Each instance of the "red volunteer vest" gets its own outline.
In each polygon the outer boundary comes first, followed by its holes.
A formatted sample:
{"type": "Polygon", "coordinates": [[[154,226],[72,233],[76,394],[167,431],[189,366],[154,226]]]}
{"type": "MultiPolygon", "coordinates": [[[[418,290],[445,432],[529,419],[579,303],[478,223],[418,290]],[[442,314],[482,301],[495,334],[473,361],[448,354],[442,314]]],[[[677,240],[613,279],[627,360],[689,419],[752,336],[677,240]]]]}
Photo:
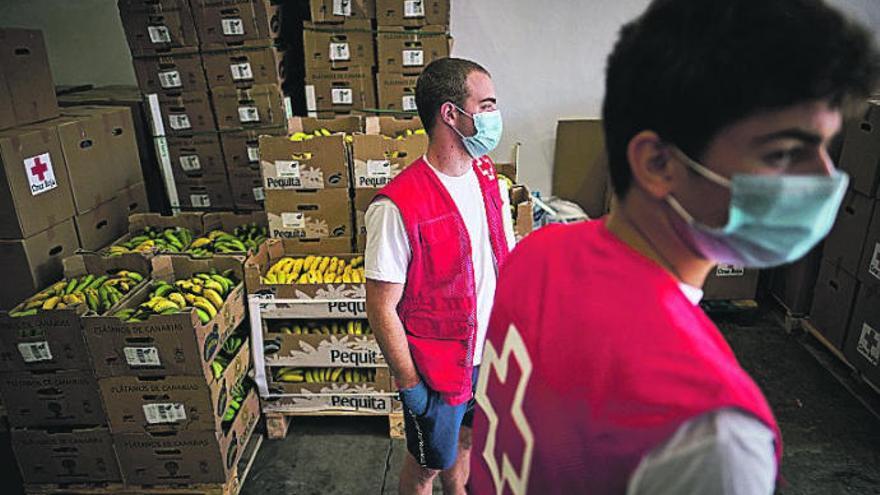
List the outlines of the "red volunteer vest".
{"type": "Polygon", "coordinates": [[[776,433],[777,467],[781,459],[781,437],[772,413],[761,391],[741,367],[716,326],[683,295],[676,281],[657,265],[617,239],[601,220],[565,226],[551,226],[534,233],[516,248],[500,275],[476,394],[477,408],[473,430],[470,492],[477,494],[513,493],[610,494],[625,493],[629,478],[644,456],[668,439],[683,423],[699,415],[722,408],[738,408],[757,417],[776,433]]]}
{"type": "MultiPolygon", "coordinates": [[[[412,257],[408,268],[406,284],[398,312],[407,334],[410,350],[417,369],[428,386],[441,394],[445,401],[452,405],[463,403],[472,397],[472,364],[477,326],[476,313],[476,290],[469,235],[455,203],[437,176],[424,159],[420,158],[402,172],[377,194],[389,198],[399,209],[412,251],[412,257]]],[[[473,162],[483,196],[491,245],[497,267],[502,264],[509,252],[503,229],[502,206],[494,165],[489,157],[485,156],[473,162]]]]}

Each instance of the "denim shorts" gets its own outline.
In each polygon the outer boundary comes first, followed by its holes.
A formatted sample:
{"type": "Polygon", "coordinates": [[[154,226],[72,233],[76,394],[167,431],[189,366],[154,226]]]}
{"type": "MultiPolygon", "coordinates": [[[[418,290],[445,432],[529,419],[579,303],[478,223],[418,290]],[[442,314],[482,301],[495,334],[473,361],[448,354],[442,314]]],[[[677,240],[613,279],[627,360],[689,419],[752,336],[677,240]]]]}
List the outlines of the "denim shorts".
{"type": "MultiPolygon", "coordinates": [[[[433,469],[443,470],[451,468],[455,462],[457,455],[459,434],[461,426],[472,427],[475,401],[473,397],[466,402],[456,406],[448,405],[438,393],[428,388],[423,381],[411,388],[400,390],[400,397],[403,404],[407,449],[422,467],[433,469]]],[[[478,372],[478,366],[473,369],[473,388],[475,389],[478,372]]]]}

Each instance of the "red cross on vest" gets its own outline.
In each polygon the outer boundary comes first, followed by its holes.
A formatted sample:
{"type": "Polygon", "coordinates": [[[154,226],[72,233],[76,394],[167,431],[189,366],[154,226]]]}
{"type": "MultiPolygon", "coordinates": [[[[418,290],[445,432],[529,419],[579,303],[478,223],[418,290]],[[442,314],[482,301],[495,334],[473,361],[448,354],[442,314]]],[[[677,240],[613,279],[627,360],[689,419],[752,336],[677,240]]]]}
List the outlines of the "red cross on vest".
{"type": "Polygon", "coordinates": [[[44,163],[40,161],[40,157],[34,157],[34,166],[30,168],[31,174],[38,177],[40,181],[45,181],[45,174],[48,170],[48,166],[44,163]]]}

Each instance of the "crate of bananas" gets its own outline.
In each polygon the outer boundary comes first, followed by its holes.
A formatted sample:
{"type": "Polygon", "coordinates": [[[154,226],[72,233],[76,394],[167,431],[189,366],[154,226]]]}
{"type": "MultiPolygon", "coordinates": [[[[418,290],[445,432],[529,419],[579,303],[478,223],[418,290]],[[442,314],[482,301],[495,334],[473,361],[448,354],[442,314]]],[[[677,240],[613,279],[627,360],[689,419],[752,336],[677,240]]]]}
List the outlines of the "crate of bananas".
{"type": "Polygon", "coordinates": [[[294,323],[290,322],[283,323],[274,329],[273,333],[279,333],[289,335],[372,335],[368,322],[359,320],[337,321],[307,320],[294,323]]]}
{"type": "Polygon", "coordinates": [[[197,273],[191,276],[178,279],[173,282],[159,279],[152,282],[152,287],[147,300],[134,307],[122,309],[114,313],[115,317],[127,322],[141,322],[154,315],[168,315],[191,311],[195,311],[201,323],[206,324],[212,320],[222,308],[227,297],[238,284],[231,269],[220,273],[215,270],[209,272],[197,273]]]}
{"type": "Polygon", "coordinates": [[[273,377],[276,382],[299,383],[367,383],[376,381],[377,373],[383,369],[371,368],[347,368],[337,367],[335,368],[327,367],[303,368],[284,367],[273,370],[273,377]]]}
{"type": "Polygon", "coordinates": [[[249,378],[245,377],[231,389],[229,395],[230,397],[223,415],[222,422],[223,429],[227,429],[235,419],[241,409],[244,405],[248,397],[255,389],[255,384],[249,378]]]}
{"type": "Polygon", "coordinates": [[[160,227],[146,226],[143,230],[136,234],[131,235],[128,239],[110,246],[104,254],[108,256],[117,256],[129,253],[151,254],[156,253],[180,253],[186,251],[192,243],[194,234],[192,230],[186,227],[179,226],[162,228],[160,227]]]}
{"type": "Polygon", "coordinates": [[[229,336],[221,347],[220,351],[211,363],[212,372],[214,379],[220,379],[226,369],[242,348],[247,341],[247,334],[235,334],[229,336]]]}
{"type": "Polygon", "coordinates": [[[8,316],[15,317],[32,316],[45,311],[53,311],[69,309],[79,312],[93,312],[99,314],[105,313],[116,305],[137,286],[144,281],[145,275],[136,271],[120,269],[111,271],[102,275],[90,274],[77,277],[71,277],[64,279],[33,295],[11,310],[8,316]]]}
{"type": "Polygon", "coordinates": [[[268,231],[266,227],[255,223],[245,224],[234,228],[231,234],[219,229],[213,230],[202,236],[196,237],[184,252],[191,255],[201,257],[210,256],[214,254],[244,254],[258,248],[267,238],[268,231]]]}
{"type": "Polygon", "coordinates": [[[294,257],[286,256],[279,259],[272,264],[266,274],[260,279],[263,284],[296,284],[300,285],[319,284],[359,284],[365,282],[363,262],[363,256],[355,256],[348,259],[337,256],[308,255],[303,257],[294,257]]]}

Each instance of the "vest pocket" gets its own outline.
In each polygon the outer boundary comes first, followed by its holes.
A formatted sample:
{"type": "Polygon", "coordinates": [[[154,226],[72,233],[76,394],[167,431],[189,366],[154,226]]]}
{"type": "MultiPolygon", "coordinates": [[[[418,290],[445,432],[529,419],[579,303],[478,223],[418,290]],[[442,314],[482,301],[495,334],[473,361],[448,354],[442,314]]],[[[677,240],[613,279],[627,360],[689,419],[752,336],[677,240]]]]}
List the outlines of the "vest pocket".
{"type": "Polygon", "coordinates": [[[453,283],[464,288],[465,265],[468,261],[467,252],[464,248],[465,240],[460,223],[455,214],[449,214],[419,223],[419,240],[423,258],[424,271],[430,284],[436,286],[446,286],[453,283]]]}
{"type": "Polygon", "coordinates": [[[406,330],[413,335],[426,339],[445,340],[465,340],[469,338],[472,329],[468,322],[467,315],[463,314],[458,318],[445,316],[442,311],[432,312],[419,311],[418,313],[406,315],[403,321],[406,330]]]}

